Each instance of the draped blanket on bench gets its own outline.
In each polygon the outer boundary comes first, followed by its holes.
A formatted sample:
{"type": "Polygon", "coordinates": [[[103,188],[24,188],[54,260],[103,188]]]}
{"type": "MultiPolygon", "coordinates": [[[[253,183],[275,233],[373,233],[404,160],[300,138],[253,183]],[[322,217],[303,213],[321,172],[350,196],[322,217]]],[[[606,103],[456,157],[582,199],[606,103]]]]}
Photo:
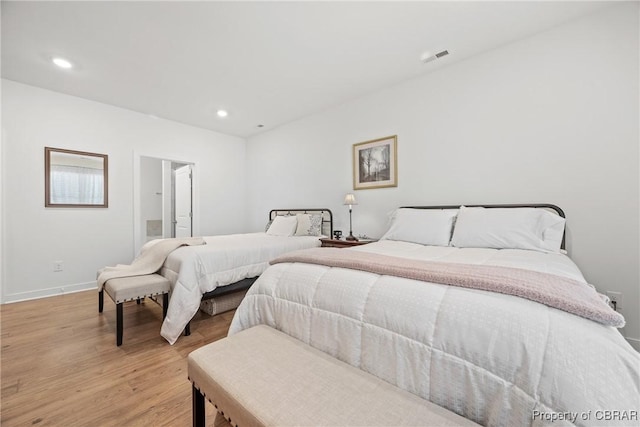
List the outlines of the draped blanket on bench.
{"type": "Polygon", "coordinates": [[[187,246],[202,245],[206,243],[202,237],[195,238],[175,238],[152,241],[144,245],[140,253],[129,266],[121,264],[111,267],[106,267],[98,271],[97,283],[98,291],[102,290],[105,283],[111,279],[145,275],[155,273],[160,270],[166,259],[169,254],[176,249],[182,246],[187,246]]]}

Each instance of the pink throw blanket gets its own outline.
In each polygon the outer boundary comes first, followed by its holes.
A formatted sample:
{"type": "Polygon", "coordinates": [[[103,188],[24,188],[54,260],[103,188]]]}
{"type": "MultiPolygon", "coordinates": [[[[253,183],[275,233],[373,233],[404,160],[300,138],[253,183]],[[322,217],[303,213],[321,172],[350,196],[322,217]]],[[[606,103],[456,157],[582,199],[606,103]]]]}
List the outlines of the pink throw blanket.
{"type": "Polygon", "coordinates": [[[381,275],[387,275],[441,284],[495,292],[516,296],[547,305],[597,322],[602,324],[619,328],[625,325],[624,317],[609,307],[600,294],[588,284],[556,275],[523,269],[495,266],[437,262],[409,259],[337,248],[315,248],[291,252],[272,260],[271,264],[290,262],[314,264],[365,271],[381,275]]]}

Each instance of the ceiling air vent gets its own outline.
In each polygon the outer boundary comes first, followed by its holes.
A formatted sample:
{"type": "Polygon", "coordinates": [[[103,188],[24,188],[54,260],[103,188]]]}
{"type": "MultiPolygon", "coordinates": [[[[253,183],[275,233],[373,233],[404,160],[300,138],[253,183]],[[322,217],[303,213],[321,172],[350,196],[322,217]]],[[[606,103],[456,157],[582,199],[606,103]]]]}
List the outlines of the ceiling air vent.
{"type": "Polygon", "coordinates": [[[437,59],[439,59],[449,54],[448,50],[444,50],[440,52],[439,52],[434,55],[430,53],[426,52],[421,56],[421,60],[423,63],[427,63],[437,59]]]}

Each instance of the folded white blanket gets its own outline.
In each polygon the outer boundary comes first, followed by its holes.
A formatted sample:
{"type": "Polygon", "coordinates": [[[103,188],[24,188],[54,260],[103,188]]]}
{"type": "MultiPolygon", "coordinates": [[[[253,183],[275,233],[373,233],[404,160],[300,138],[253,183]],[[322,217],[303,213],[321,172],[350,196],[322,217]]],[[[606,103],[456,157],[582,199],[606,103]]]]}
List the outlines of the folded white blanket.
{"type": "Polygon", "coordinates": [[[130,265],[125,265],[121,264],[111,267],[106,267],[99,271],[97,281],[98,291],[102,290],[105,283],[110,279],[143,275],[156,273],[161,268],[169,254],[176,249],[182,246],[187,246],[202,245],[206,243],[202,237],[193,237],[191,238],[176,238],[160,240],[144,246],[139,254],[130,265]]]}

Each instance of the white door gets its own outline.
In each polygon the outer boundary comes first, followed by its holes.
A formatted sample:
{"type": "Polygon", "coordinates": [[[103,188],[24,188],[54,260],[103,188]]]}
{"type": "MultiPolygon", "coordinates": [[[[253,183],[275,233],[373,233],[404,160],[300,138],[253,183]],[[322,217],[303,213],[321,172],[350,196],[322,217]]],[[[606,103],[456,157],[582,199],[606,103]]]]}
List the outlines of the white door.
{"type": "Polygon", "coordinates": [[[191,165],[186,165],[175,170],[175,237],[192,237],[192,182],[191,165]]]}

